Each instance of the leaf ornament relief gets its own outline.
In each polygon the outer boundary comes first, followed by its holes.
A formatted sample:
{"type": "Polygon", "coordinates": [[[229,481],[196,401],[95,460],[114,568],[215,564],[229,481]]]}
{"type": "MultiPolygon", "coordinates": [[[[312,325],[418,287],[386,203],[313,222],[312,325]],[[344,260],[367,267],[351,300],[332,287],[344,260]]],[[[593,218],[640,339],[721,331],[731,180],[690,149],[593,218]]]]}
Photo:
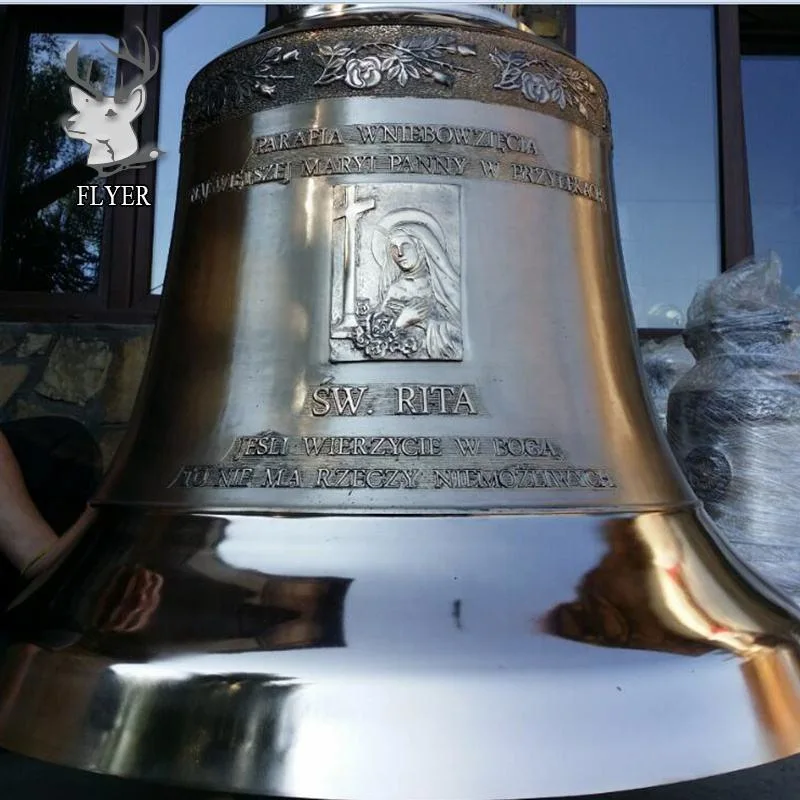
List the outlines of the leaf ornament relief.
{"type": "Polygon", "coordinates": [[[428,80],[448,87],[454,84],[457,73],[470,73],[474,71],[455,63],[453,56],[476,56],[476,49],[471,45],[457,43],[455,36],[445,35],[404,37],[395,43],[385,42],[373,42],[355,45],[349,42],[340,42],[332,46],[319,45],[315,58],[324,68],[314,85],[325,85],[341,81],[353,89],[369,89],[383,82],[395,81],[401,87],[405,87],[410,80],[428,80]]]}
{"type": "Polygon", "coordinates": [[[572,107],[583,117],[587,119],[599,116],[604,106],[595,86],[586,73],[572,67],[558,65],[540,58],[531,56],[522,52],[510,52],[495,50],[489,57],[493,64],[501,69],[501,75],[494,88],[502,90],[519,90],[528,101],[544,105],[550,103],[557,105],[562,111],[572,107]]]}
{"type": "Polygon", "coordinates": [[[209,77],[204,84],[201,91],[192,94],[187,98],[191,119],[195,120],[214,117],[224,112],[236,109],[259,95],[266,98],[272,98],[276,93],[278,81],[295,79],[295,73],[287,71],[289,62],[297,62],[300,54],[296,48],[285,52],[283,47],[275,46],[263,53],[254,53],[248,61],[230,66],[209,77]]]}

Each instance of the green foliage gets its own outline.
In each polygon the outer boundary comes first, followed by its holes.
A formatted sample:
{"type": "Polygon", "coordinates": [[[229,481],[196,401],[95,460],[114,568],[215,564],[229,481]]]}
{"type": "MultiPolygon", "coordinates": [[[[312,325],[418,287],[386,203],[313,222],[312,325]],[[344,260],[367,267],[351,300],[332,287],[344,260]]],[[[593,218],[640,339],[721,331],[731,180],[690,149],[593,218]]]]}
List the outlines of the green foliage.
{"type": "MultiPolygon", "coordinates": [[[[90,293],[96,289],[103,221],[103,207],[78,206],[74,185],[59,199],[44,208],[24,216],[14,213],[15,202],[42,182],[73,165],[85,163],[87,147],[83,142],[68,138],[61,127],[60,119],[70,112],[69,91],[70,82],[65,72],[63,55],[67,42],[63,37],[47,34],[33,34],[30,39],[26,83],[13,118],[14,127],[9,162],[7,208],[0,259],[0,288],[55,293],[90,293]]],[[[106,84],[111,72],[110,65],[94,60],[90,79],[106,84]]],[[[82,74],[88,65],[85,61],[81,65],[82,74]]]]}

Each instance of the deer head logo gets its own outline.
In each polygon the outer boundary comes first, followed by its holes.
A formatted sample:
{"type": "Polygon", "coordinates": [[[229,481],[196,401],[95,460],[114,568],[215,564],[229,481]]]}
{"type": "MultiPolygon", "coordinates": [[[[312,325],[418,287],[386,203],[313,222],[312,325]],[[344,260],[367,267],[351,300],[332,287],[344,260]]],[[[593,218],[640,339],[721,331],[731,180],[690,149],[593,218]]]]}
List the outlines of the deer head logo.
{"type": "Polygon", "coordinates": [[[136,58],[122,38],[119,53],[104,44],[102,46],[118,60],[134,65],[141,74],[126,82],[121,82],[113,96],[105,96],[99,86],[90,81],[93,62],[89,61],[84,77],[80,74],[78,44],[72,46],[66,54],[66,73],[74,85],[70,87],[70,99],[75,112],[62,117],[61,124],[68,137],[85,141],[91,146],[87,163],[103,177],[125,169],[142,167],[156,159],[162,153],[152,145],[140,148],[133,124],[145,108],[146,96],[145,84],[158,72],[159,55],[156,48],[151,49],[142,30],[137,28],[142,40],[142,58],[136,58]]]}

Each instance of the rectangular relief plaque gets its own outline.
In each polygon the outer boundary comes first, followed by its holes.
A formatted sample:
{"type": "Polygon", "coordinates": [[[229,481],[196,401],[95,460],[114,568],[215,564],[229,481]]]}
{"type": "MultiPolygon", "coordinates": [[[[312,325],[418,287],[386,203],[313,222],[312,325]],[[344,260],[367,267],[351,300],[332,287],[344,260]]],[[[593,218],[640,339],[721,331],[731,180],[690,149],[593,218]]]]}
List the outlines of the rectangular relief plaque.
{"type": "Polygon", "coordinates": [[[422,183],[391,183],[387,184],[352,184],[333,187],[330,357],[333,362],[403,360],[461,361],[463,355],[460,232],[460,187],[422,183]]]}

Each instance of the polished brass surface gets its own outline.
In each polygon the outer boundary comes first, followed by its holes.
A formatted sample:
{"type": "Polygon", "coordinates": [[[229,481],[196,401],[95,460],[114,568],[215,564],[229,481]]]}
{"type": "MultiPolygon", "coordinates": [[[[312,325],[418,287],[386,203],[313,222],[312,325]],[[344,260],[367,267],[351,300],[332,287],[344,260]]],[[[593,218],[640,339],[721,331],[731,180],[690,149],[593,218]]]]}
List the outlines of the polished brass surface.
{"type": "Polygon", "coordinates": [[[543,797],[601,792],[739,768],[798,751],[800,687],[793,620],[755,579],[743,579],[694,513],[438,517],[305,517],[184,515],[109,509],[54,579],[35,591],[38,603],[20,602],[11,617],[21,641],[11,647],[3,663],[0,715],[4,743],[43,759],[102,772],[205,788],[298,797],[429,798],[543,797]]]}
{"type": "Polygon", "coordinates": [[[98,499],[99,519],[63,561],[18,597],[7,617],[13,641],[0,663],[0,745],[35,757],[99,772],[213,790],[332,800],[476,800],[568,796],[667,783],[746,767],[800,751],[800,667],[795,610],[728,553],[669,454],[643,387],[618,243],[606,90],[590,69],[496,13],[348,6],[305,15],[220,57],[197,76],[188,91],[177,211],[162,309],[134,423],[98,499]]]}

